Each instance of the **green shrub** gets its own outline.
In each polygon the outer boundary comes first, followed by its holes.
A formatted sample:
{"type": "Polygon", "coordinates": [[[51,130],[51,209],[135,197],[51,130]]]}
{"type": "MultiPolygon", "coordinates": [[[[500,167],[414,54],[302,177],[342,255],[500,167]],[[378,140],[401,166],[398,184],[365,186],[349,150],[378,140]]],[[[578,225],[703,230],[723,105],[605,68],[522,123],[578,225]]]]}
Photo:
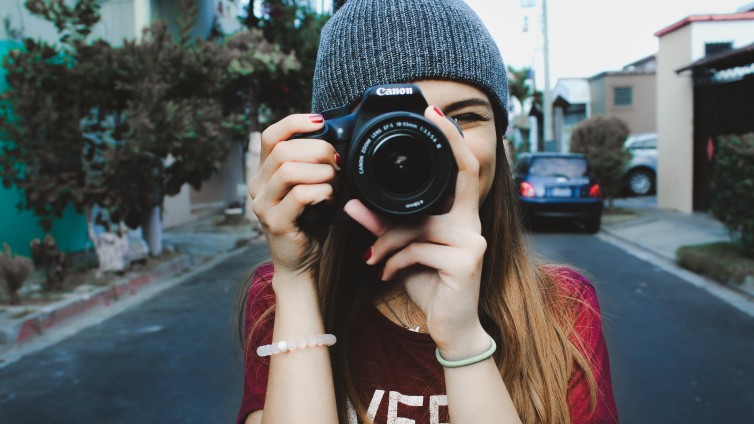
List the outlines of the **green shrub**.
{"type": "Polygon", "coordinates": [[[711,213],[724,224],[741,247],[742,251],[746,256],[754,258],[754,132],[743,135],[732,135],[719,137],[714,162],[714,171],[712,183],[711,213]]]}
{"type": "Polygon", "coordinates": [[[100,217],[105,228],[123,222],[134,228],[141,225],[154,207],[162,205],[164,197],[178,194],[186,183],[199,190],[204,182],[221,169],[232,143],[244,143],[250,131],[261,129],[253,126],[260,105],[270,103],[273,113],[289,112],[276,102],[271,102],[262,88],[281,87],[281,80],[289,71],[301,69],[294,52],[282,52],[278,45],[266,41],[260,29],[241,31],[221,40],[191,39],[197,7],[193,0],[180,0],[181,10],[177,37],[170,32],[166,23],[156,22],[143,31],[140,40],[126,40],[119,46],[88,38],[99,19],[100,0],[27,0],[26,5],[31,13],[54,24],[60,36],[60,42],[52,43],[30,38],[24,38],[24,48],[11,51],[4,60],[8,90],[0,95],[0,157],[0,180],[7,189],[15,185],[25,196],[16,207],[33,211],[40,219],[40,226],[46,231],[50,230],[53,216],[61,216],[69,206],[89,215],[95,206],[108,211],[100,217]]]}
{"type": "Polygon", "coordinates": [[[747,277],[754,276],[754,259],[743,256],[737,244],[732,242],[716,242],[707,244],[683,246],[676,251],[679,264],[683,267],[692,271],[709,277],[724,284],[733,285],[740,285],[745,282],[747,277]]]}
{"type": "Polygon", "coordinates": [[[593,173],[599,181],[600,187],[608,202],[608,209],[613,210],[613,199],[619,195],[623,187],[625,170],[630,158],[630,153],[624,148],[624,144],[630,132],[627,124],[619,118],[599,115],[580,122],[574,127],[571,137],[571,151],[575,153],[583,153],[589,161],[593,173]]]}

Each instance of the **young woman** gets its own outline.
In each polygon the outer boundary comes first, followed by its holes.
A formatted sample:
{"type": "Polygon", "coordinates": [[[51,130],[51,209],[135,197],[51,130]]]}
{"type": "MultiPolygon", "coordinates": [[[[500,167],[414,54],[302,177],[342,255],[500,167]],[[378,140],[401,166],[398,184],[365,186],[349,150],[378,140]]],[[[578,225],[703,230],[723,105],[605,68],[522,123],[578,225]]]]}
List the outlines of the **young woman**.
{"type": "Polygon", "coordinates": [[[245,388],[238,423],[548,423],[614,423],[618,421],[611,387],[609,365],[595,290],[585,278],[569,268],[539,264],[531,258],[520,229],[516,194],[501,139],[507,125],[507,74],[496,45],[476,15],[464,2],[453,0],[336,0],[336,12],[322,33],[314,83],[313,114],[292,115],[269,127],[263,134],[260,171],[250,182],[254,210],[263,226],[272,260],[256,269],[245,292],[245,388]],[[374,85],[409,82],[418,85],[430,105],[423,115],[441,129],[450,143],[458,171],[449,212],[410,220],[389,219],[372,211],[354,199],[344,209],[355,222],[306,232],[296,222],[306,206],[334,200],[341,183],[337,175],[344,162],[332,145],[322,140],[293,138],[323,128],[322,110],[344,106],[355,108],[365,90],[374,85]],[[462,135],[448,118],[453,118],[462,129],[462,135]]]}

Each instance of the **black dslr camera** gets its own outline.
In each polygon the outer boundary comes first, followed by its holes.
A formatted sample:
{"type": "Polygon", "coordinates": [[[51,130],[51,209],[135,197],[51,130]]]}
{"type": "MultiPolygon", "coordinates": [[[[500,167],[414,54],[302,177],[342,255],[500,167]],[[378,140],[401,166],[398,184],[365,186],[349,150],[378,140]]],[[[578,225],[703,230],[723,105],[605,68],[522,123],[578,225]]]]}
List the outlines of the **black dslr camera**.
{"type": "Polygon", "coordinates": [[[293,138],[312,138],[324,140],[332,144],[344,160],[339,176],[342,187],[333,204],[319,204],[307,207],[298,221],[303,224],[339,223],[351,220],[343,211],[343,207],[351,198],[358,198],[369,208],[379,213],[394,216],[412,216],[444,213],[448,206],[443,200],[454,185],[457,168],[450,144],[440,129],[423,116],[428,104],[417,86],[410,84],[378,85],[367,90],[357,110],[353,113],[347,108],[334,109],[324,113],[325,125],[319,132],[298,135],[293,138]]]}

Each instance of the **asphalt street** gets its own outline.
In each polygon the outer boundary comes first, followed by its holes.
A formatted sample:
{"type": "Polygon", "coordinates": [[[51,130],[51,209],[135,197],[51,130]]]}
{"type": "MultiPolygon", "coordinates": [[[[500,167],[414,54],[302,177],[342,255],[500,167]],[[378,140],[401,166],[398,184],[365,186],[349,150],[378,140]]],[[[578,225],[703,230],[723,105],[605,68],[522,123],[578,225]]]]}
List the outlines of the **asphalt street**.
{"type": "Polygon", "coordinates": [[[237,294],[247,272],[267,255],[265,245],[259,244],[244,252],[135,307],[100,324],[84,330],[70,338],[0,369],[0,422],[5,424],[88,423],[157,424],[186,423],[233,423],[240,403],[243,374],[241,349],[236,330],[235,317],[237,294]]]}
{"type": "MultiPolygon", "coordinates": [[[[238,289],[247,271],[266,256],[265,246],[260,244],[132,309],[50,347],[0,369],[0,422],[10,423],[233,423],[241,396],[242,372],[241,352],[233,320],[238,289]]],[[[749,423],[754,415],[754,337],[754,320],[696,287],[593,236],[576,233],[536,233],[532,241],[538,253],[554,261],[570,263],[584,271],[596,285],[603,312],[605,332],[611,356],[614,388],[622,423],[749,423]]]]}
{"type": "Polygon", "coordinates": [[[622,250],[593,236],[575,233],[565,234],[539,232],[534,238],[535,251],[553,261],[570,264],[580,269],[589,277],[596,287],[603,315],[603,325],[610,355],[614,391],[622,423],[742,424],[754,421],[754,337],[754,319],[706,292],[655,266],[627,254],[622,250]]]}

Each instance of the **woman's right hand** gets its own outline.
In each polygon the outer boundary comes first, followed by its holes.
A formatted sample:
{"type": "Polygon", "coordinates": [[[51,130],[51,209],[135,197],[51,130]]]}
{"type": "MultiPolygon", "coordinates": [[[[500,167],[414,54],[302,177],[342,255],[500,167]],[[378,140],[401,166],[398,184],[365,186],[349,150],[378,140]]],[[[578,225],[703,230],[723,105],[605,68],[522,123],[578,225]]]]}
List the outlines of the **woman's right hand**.
{"type": "Polygon", "coordinates": [[[262,134],[260,165],[259,170],[249,183],[249,191],[253,202],[252,207],[262,226],[270,250],[276,273],[280,272],[295,273],[309,272],[312,264],[318,263],[321,250],[320,242],[299,227],[297,220],[306,206],[333,200],[340,159],[334,147],[324,140],[312,139],[290,139],[297,134],[313,132],[322,128],[325,119],[320,115],[295,114],[287,117],[269,127],[262,134]]]}

